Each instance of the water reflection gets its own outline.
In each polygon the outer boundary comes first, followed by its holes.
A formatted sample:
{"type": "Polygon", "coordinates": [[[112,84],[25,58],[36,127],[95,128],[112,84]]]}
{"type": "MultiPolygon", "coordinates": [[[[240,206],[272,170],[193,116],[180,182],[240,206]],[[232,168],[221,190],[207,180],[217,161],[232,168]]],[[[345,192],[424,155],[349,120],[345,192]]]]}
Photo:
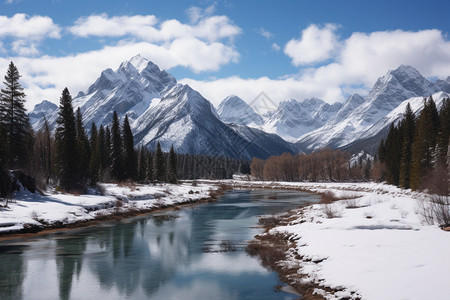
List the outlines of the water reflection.
{"type": "Polygon", "coordinates": [[[22,241],[20,246],[13,243],[0,243],[0,299],[80,299],[102,297],[110,299],[198,299],[206,296],[210,299],[249,299],[296,298],[292,295],[281,292],[274,292],[273,287],[278,284],[276,275],[263,268],[258,261],[246,255],[242,250],[244,242],[257,233],[258,229],[252,228],[260,215],[296,207],[303,201],[315,200],[309,195],[296,192],[233,191],[226,194],[219,202],[128,221],[113,225],[106,225],[65,233],[54,234],[44,238],[22,241]],[[228,244],[236,245],[237,252],[204,252],[205,248],[216,250],[228,244]]]}

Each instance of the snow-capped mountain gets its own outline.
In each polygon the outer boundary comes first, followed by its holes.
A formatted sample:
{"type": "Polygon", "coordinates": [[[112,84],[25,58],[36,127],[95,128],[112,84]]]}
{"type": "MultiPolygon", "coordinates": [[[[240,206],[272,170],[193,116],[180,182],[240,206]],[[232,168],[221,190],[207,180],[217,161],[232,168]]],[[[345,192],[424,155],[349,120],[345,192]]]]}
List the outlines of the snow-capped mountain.
{"type": "Polygon", "coordinates": [[[379,78],[370,92],[364,99],[357,95],[350,97],[335,117],[321,127],[304,135],[299,139],[298,144],[310,150],[321,148],[328,146],[334,148],[343,147],[357,140],[369,137],[363,134],[372,127],[372,126],[399,106],[404,100],[416,97],[425,97],[438,92],[445,88],[444,92],[450,92],[450,86],[448,87],[443,83],[434,83],[429,81],[425,78],[415,69],[409,66],[400,66],[400,67],[387,73],[384,77],[379,78]]]}
{"type": "Polygon", "coordinates": [[[32,112],[29,113],[29,117],[30,123],[34,128],[36,124],[40,122],[43,124],[43,119],[56,113],[57,113],[58,107],[57,105],[49,101],[45,100],[40,103],[36,104],[32,112]]]}
{"type": "Polygon", "coordinates": [[[258,114],[243,100],[239,97],[235,95],[231,95],[222,100],[217,109],[217,113],[222,121],[228,123],[232,123],[241,125],[256,126],[261,126],[264,122],[263,118],[258,114]]]}
{"type": "Polygon", "coordinates": [[[309,98],[299,101],[292,99],[281,102],[276,110],[265,123],[262,128],[266,131],[277,134],[289,141],[296,141],[299,137],[320,127],[335,114],[341,108],[342,104],[338,103],[331,105],[318,98],[309,98]]]}
{"type": "MultiPolygon", "coordinates": [[[[254,156],[264,158],[268,156],[285,152],[295,152],[293,145],[257,130],[252,137],[259,142],[255,143],[246,135],[241,135],[239,130],[230,127],[220,120],[212,104],[199,93],[187,85],[180,84],[169,74],[145,58],[138,55],[127,61],[123,62],[116,71],[109,69],[103,71],[100,76],[88,89],[85,93],[81,92],[73,99],[74,109],[80,107],[86,128],[90,128],[92,123],[107,125],[111,123],[114,109],[120,118],[128,115],[135,139],[136,144],[143,145],[153,149],[159,140],[164,151],[168,151],[173,143],[176,151],[180,153],[202,154],[223,156],[237,158],[250,159],[254,156]]],[[[40,114],[47,106],[53,107],[46,102],[37,106],[33,112],[33,125],[36,130],[42,126],[43,120],[39,118],[40,114]]],[[[48,109],[45,114],[50,124],[55,125],[58,109],[48,109]]]]}

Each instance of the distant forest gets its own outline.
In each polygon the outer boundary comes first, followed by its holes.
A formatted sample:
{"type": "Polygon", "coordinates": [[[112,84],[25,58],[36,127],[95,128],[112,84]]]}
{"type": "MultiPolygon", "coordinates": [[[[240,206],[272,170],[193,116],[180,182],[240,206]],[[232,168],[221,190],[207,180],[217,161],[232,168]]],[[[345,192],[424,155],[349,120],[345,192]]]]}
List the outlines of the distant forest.
{"type": "Polygon", "coordinates": [[[73,111],[72,98],[67,87],[62,91],[56,127],[53,134],[46,119],[42,129],[36,132],[32,129],[24,106],[25,94],[19,80],[21,76],[13,62],[11,62],[6,74],[3,88],[0,94],[0,196],[7,196],[15,188],[9,170],[21,170],[22,175],[33,181],[41,189],[50,184],[63,191],[83,192],[89,186],[96,186],[97,182],[116,182],[131,181],[143,183],[157,183],[166,182],[175,183],[180,179],[192,179],[203,178],[220,179],[231,178],[234,173],[241,172],[249,173],[249,162],[234,159],[201,155],[177,154],[172,147],[168,153],[163,152],[159,143],[154,151],[141,147],[135,149],[133,136],[127,115],[121,123],[115,111],[111,127],[107,126],[92,124],[88,134],[84,126],[80,109],[73,111]]]}
{"type": "Polygon", "coordinates": [[[383,181],[404,188],[410,188],[414,190],[424,190],[441,195],[448,195],[449,170],[450,106],[450,98],[444,99],[439,113],[431,96],[424,99],[423,109],[417,119],[408,103],[403,118],[397,125],[391,124],[386,140],[382,140],[378,149],[378,153],[373,159],[360,157],[352,160],[349,154],[340,150],[324,149],[308,154],[287,154],[269,157],[266,161],[254,158],[250,165],[251,173],[256,179],[280,181],[328,181],[361,181],[366,180],[383,181]]]}
{"type": "Polygon", "coordinates": [[[424,104],[423,109],[417,118],[416,118],[408,103],[402,121],[396,125],[392,124],[385,142],[383,139],[378,150],[378,155],[382,168],[382,179],[389,183],[404,188],[410,188],[414,190],[421,189],[427,189],[432,192],[444,195],[448,195],[449,165],[449,154],[448,150],[449,146],[450,130],[450,98],[444,99],[439,112],[431,95],[428,99],[424,99],[424,104]]]}

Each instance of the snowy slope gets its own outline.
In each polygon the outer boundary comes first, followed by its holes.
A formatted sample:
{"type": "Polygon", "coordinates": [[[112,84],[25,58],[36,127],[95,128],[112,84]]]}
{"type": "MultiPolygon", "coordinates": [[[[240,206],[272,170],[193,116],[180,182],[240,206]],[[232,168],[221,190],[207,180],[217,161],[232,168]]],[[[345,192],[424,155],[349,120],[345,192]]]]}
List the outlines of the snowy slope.
{"type": "Polygon", "coordinates": [[[48,118],[48,116],[53,115],[51,114],[57,113],[58,107],[57,105],[49,101],[45,100],[40,103],[35,105],[34,109],[29,114],[30,123],[32,127],[36,128],[36,125],[41,122],[43,125],[43,119],[44,117],[48,118]]]}
{"type": "MultiPolygon", "coordinates": [[[[398,68],[389,72],[384,76],[379,78],[370,92],[364,99],[357,95],[350,97],[337,115],[323,126],[300,137],[297,143],[311,150],[328,146],[334,148],[342,147],[369,135],[363,135],[367,131],[375,124],[400,105],[404,100],[416,97],[425,97],[438,92],[447,87],[442,83],[436,84],[427,80],[415,69],[409,66],[401,66],[398,68]]],[[[450,93],[450,90],[443,90],[450,93]]]]}
{"type": "MultiPolygon", "coordinates": [[[[265,158],[282,150],[293,152],[292,145],[285,142],[280,142],[268,134],[258,134],[259,145],[254,144],[247,136],[241,136],[239,131],[234,130],[220,120],[217,113],[211,103],[196,91],[186,85],[178,84],[172,76],[142,56],[138,55],[122,63],[116,71],[109,69],[104,70],[99,77],[88,89],[85,93],[81,92],[73,100],[74,108],[80,107],[83,114],[84,125],[89,129],[92,123],[107,125],[111,123],[114,109],[121,120],[127,114],[134,134],[135,144],[144,145],[152,149],[160,142],[164,151],[168,151],[172,144],[177,152],[182,153],[216,155],[237,158],[250,159],[255,156],[265,158]],[[279,151],[273,144],[278,145],[283,144],[279,151]],[[275,151],[274,153],[267,151],[264,147],[275,151]]],[[[43,120],[39,120],[40,113],[49,103],[39,105],[34,113],[34,128],[38,129],[42,126],[43,120]]],[[[51,125],[56,124],[57,110],[46,110],[46,115],[51,125]]],[[[254,123],[261,124],[263,119],[255,113],[251,114],[251,107],[246,107],[247,111],[252,115],[254,123]]],[[[243,107],[239,99],[229,100],[243,107]]]]}
{"type": "MultiPolygon", "coordinates": [[[[389,127],[391,123],[397,124],[403,119],[403,115],[406,109],[407,104],[409,103],[413,112],[417,117],[423,108],[424,102],[424,97],[414,97],[404,101],[397,107],[384,117],[376,123],[360,136],[360,140],[374,136],[383,130],[389,127]]],[[[436,104],[438,111],[439,111],[442,105],[444,98],[448,98],[450,96],[444,92],[439,92],[432,95],[432,97],[436,104]]]]}
{"type": "Polygon", "coordinates": [[[253,126],[254,127],[262,125],[264,122],[263,118],[258,114],[242,99],[235,95],[231,95],[222,100],[217,109],[217,112],[220,118],[223,122],[236,124],[243,125],[253,126]]]}

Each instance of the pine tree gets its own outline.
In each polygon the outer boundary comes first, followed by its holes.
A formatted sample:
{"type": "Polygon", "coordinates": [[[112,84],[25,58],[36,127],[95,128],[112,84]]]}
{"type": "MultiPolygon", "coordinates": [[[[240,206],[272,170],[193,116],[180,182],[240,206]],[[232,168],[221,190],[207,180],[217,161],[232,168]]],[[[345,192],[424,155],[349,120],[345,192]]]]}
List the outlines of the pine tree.
{"type": "Polygon", "coordinates": [[[439,117],[434,100],[430,97],[428,100],[424,98],[424,107],[418,118],[414,136],[414,140],[412,148],[412,157],[410,181],[411,188],[415,190],[420,188],[422,182],[425,177],[431,170],[433,166],[433,161],[435,158],[435,154],[437,139],[437,134],[439,126],[439,117]]]}
{"type": "Polygon", "coordinates": [[[176,157],[173,146],[172,144],[168,157],[167,164],[167,181],[170,183],[177,183],[177,164],[176,157]]]}
{"type": "Polygon", "coordinates": [[[122,156],[123,150],[122,139],[119,120],[116,111],[114,111],[112,124],[111,131],[111,178],[117,181],[121,181],[124,177],[124,173],[122,161],[122,156]]]}
{"type": "MultiPolygon", "coordinates": [[[[99,179],[100,166],[101,162],[100,148],[99,135],[95,123],[92,123],[91,129],[90,144],[91,153],[89,167],[89,177],[90,185],[94,187],[97,183],[99,179]]],[[[104,137],[104,131],[103,133],[103,139],[104,137]]]]}
{"type": "Polygon", "coordinates": [[[82,115],[79,107],[76,112],[77,144],[79,157],[78,166],[78,176],[82,185],[85,185],[89,177],[90,152],[90,147],[89,142],[84,126],[82,119],[82,115]]]}
{"type": "Polygon", "coordinates": [[[5,131],[6,147],[6,156],[7,160],[6,165],[11,168],[25,168],[30,159],[32,146],[32,132],[28,116],[24,107],[25,99],[25,94],[19,80],[21,76],[18,71],[15,65],[11,61],[4,80],[5,88],[1,89],[0,100],[0,120],[5,131]]]}
{"type": "Polygon", "coordinates": [[[414,139],[415,119],[414,114],[408,102],[401,125],[402,134],[403,138],[400,169],[400,186],[403,188],[410,188],[410,178],[412,158],[412,147],[414,139]]]}
{"type": "Polygon", "coordinates": [[[101,125],[98,131],[98,145],[99,149],[100,165],[99,164],[100,173],[103,173],[105,169],[106,169],[108,165],[106,162],[106,143],[105,138],[106,140],[105,131],[103,125],[101,125]]]}
{"type": "Polygon", "coordinates": [[[77,187],[79,181],[78,174],[78,159],[79,157],[76,137],[77,137],[75,117],[72,105],[72,98],[67,88],[65,88],[60,99],[60,103],[55,138],[57,150],[57,162],[60,187],[64,190],[70,190],[77,187]]]}
{"type": "Polygon", "coordinates": [[[153,161],[153,179],[158,182],[164,182],[166,178],[164,155],[161,149],[161,145],[158,141],[153,161]]]}
{"type": "Polygon", "coordinates": [[[437,140],[437,160],[438,166],[443,167],[448,167],[447,162],[448,149],[450,136],[450,98],[444,98],[439,114],[440,124],[437,140]]]}
{"type": "Polygon", "coordinates": [[[384,163],[385,155],[386,155],[386,151],[384,139],[382,139],[378,148],[378,158],[381,163],[384,163]]]}
{"type": "Polygon", "coordinates": [[[139,147],[138,164],[138,171],[137,180],[140,182],[144,182],[146,178],[147,162],[147,152],[145,147],[141,145],[140,149],[139,147]]]}
{"type": "Polygon", "coordinates": [[[391,124],[389,132],[386,141],[385,146],[386,150],[385,157],[384,161],[386,169],[386,181],[391,184],[397,185],[398,187],[399,183],[400,168],[401,154],[402,136],[398,127],[394,126],[394,124],[391,124]]]}
{"type": "Polygon", "coordinates": [[[123,147],[124,153],[123,162],[124,178],[127,179],[135,180],[136,178],[137,163],[135,150],[134,147],[134,141],[132,132],[129,123],[127,115],[126,114],[123,124],[123,129],[122,133],[123,139],[123,147]]]}
{"type": "Polygon", "coordinates": [[[153,174],[153,157],[151,153],[149,151],[147,154],[147,160],[146,158],[147,163],[146,174],[146,179],[148,182],[152,182],[155,180],[153,174]]]}

